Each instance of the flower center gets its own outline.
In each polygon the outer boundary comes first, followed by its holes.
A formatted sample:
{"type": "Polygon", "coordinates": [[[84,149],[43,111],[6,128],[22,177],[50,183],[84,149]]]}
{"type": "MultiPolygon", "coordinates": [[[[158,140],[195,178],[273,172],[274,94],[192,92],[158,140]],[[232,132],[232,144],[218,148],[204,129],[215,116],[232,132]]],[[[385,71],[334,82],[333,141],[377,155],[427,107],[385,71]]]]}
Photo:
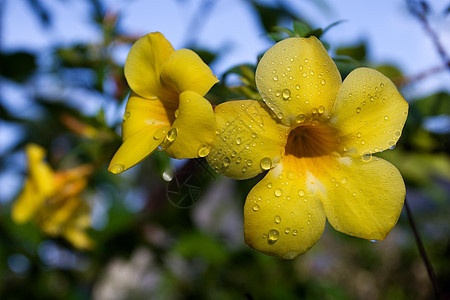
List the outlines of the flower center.
{"type": "Polygon", "coordinates": [[[285,148],[285,156],[291,155],[298,158],[304,158],[309,157],[309,158],[329,155],[334,152],[338,151],[337,131],[327,124],[324,124],[317,121],[303,124],[291,130],[290,134],[289,134],[285,148]]]}

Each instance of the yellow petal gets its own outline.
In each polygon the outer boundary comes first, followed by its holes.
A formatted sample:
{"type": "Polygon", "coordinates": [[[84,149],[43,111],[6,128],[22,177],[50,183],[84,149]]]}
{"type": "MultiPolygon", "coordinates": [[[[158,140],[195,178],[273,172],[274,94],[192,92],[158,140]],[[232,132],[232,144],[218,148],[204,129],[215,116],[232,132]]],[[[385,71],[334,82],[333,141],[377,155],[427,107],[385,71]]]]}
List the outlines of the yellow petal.
{"type": "Polygon", "coordinates": [[[360,154],[379,152],[395,145],[401,135],[402,130],[408,113],[408,104],[400,94],[395,86],[389,79],[379,72],[375,70],[366,68],[359,68],[350,73],[346,78],[343,83],[336,100],[334,109],[335,113],[331,120],[332,124],[340,131],[341,137],[341,144],[347,148],[350,154],[356,152],[360,154]]]}
{"type": "Polygon", "coordinates": [[[191,158],[202,157],[206,155],[208,150],[215,137],[216,125],[214,112],[209,101],[198,94],[190,91],[186,91],[181,94],[177,117],[167,135],[162,145],[161,145],[171,157],[180,159],[185,158],[191,158]]]}
{"type": "Polygon", "coordinates": [[[161,88],[160,75],[162,65],[167,61],[169,57],[174,51],[172,46],[161,33],[157,32],[153,33],[150,33],[140,38],[136,42],[131,48],[125,63],[124,71],[127,82],[133,91],[143,97],[150,98],[158,96],[161,88]]]}
{"type": "Polygon", "coordinates": [[[256,75],[256,83],[264,101],[286,125],[293,125],[297,116],[309,118],[314,114],[319,114],[327,117],[332,107],[341,83],[340,74],[336,66],[319,40],[315,37],[308,38],[289,38],[279,42],[266,52],[257,66],[256,75]]]}
{"type": "Polygon", "coordinates": [[[28,178],[25,182],[24,187],[22,191],[13,205],[12,210],[12,219],[17,223],[21,224],[26,222],[32,218],[35,214],[38,208],[44,200],[44,197],[37,191],[35,187],[28,178]]]}
{"type": "Polygon", "coordinates": [[[264,103],[252,100],[244,100],[240,101],[233,101],[222,103],[215,108],[217,127],[217,135],[210,153],[207,159],[210,165],[218,172],[229,177],[237,179],[245,179],[253,177],[260,173],[273,167],[278,163],[284,152],[284,145],[286,142],[288,128],[278,122],[264,103]]]}
{"type": "Polygon", "coordinates": [[[284,163],[280,163],[277,167],[269,171],[267,175],[250,191],[244,206],[244,219],[245,241],[250,247],[267,254],[291,259],[305,252],[319,240],[323,232],[326,218],[320,201],[318,197],[308,192],[306,183],[308,179],[303,175],[297,175],[284,163]]]}
{"type": "Polygon", "coordinates": [[[36,187],[38,192],[44,197],[51,195],[55,187],[53,170],[51,168],[44,160],[45,154],[45,149],[39,145],[33,144],[29,144],[26,148],[27,157],[28,159],[29,175],[28,175],[31,181],[36,187]]]}
{"type": "Polygon", "coordinates": [[[205,64],[197,54],[190,50],[186,49],[182,49],[174,52],[169,58],[162,68],[161,73],[162,83],[164,87],[171,86],[180,94],[185,91],[192,91],[202,96],[206,94],[213,85],[219,81],[217,79],[213,74],[209,67],[205,64]]]}
{"type": "Polygon", "coordinates": [[[122,135],[124,141],[144,128],[153,127],[155,128],[171,126],[175,118],[174,114],[178,106],[178,101],[162,101],[156,98],[151,100],[149,99],[143,98],[132,92],[128,100],[123,118],[122,135]]]}
{"type": "Polygon", "coordinates": [[[148,126],[127,139],[122,144],[115,154],[111,161],[108,169],[111,173],[118,174],[132,167],[144,159],[154,151],[161,143],[167,132],[170,127],[162,127],[156,128],[153,126],[148,126]]]}
{"type": "Polygon", "coordinates": [[[64,235],[67,240],[73,245],[77,248],[83,250],[89,250],[93,248],[94,247],[94,243],[92,239],[83,231],[79,230],[75,228],[70,227],[65,230],[64,235]]]}
{"type": "Polygon", "coordinates": [[[405,185],[399,172],[392,164],[378,157],[374,157],[366,163],[367,158],[355,158],[345,157],[329,162],[326,166],[322,166],[322,176],[318,175],[316,185],[321,187],[318,191],[323,203],[328,220],[335,229],[349,235],[372,240],[383,240],[395,225],[401,212],[405,196],[405,185]]]}

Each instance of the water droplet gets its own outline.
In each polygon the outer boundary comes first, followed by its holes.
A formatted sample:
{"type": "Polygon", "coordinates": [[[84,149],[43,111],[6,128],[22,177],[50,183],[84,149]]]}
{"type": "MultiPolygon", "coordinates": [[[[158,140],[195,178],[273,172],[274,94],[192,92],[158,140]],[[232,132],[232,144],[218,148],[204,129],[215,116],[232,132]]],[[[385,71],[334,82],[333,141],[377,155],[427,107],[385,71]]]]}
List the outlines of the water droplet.
{"type": "Polygon", "coordinates": [[[311,77],[312,76],[314,75],[314,71],[311,70],[310,73],[311,77]]]}
{"type": "Polygon", "coordinates": [[[241,138],[237,137],[239,138],[236,138],[236,144],[239,145],[243,142],[242,141],[241,138]]]}
{"type": "Polygon", "coordinates": [[[315,115],[318,113],[318,109],[314,107],[312,110],[312,114],[315,115]]]}
{"type": "Polygon", "coordinates": [[[242,169],[242,171],[244,174],[247,170],[247,168],[245,165],[242,169]]]}
{"type": "Polygon", "coordinates": [[[210,146],[206,145],[201,145],[198,150],[198,156],[201,157],[205,157],[209,154],[211,149],[210,146]]]}
{"type": "Polygon", "coordinates": [[[289,89],[284,89],[282,93],[282,97],[284,100],[288,100],[290,97],[291,93],[289,89]]]}
{"type": "Polygon", "coordinates": [[[361,136],[361,132],[358,132],[357,135],[358,138],[362,137],[361,136]]]}
{"type": "Polygon", "coordinates": [[[267,185],[267,186],[269,189],[272,188],[272,184],[270,181],[267,185]]]}
{"type": "Polygon", "coordinates": [[[304,190],[299,190],[298,193],[299,196],[302,197],[306,194],[305,193],[304,190]]]}
{"type": "Polygon", "coordinates": [[[341,179],[341,183],[344,184],[348,183],[347,182],[347,178],[345,177],[341,179]]]}
{"type": "Polygon", "coordinates": [[[281,217],[277,215],[276,215],[274,219],[275,223],[279,224],[281,221],[281,217]]]}
{"type": "Polygon", "coordinates": [[[361,107],[357,107],[356,109],[356,113],[360,113],[361,111],[361,107]]]}
{"type": "Polygon", "coordinates": [[[118,174],[124,171],[124,165],[120,164],[116,164],[112,166],[110,171],[114,174],[118,174]]]}
{"type": "Polygon", "coordinates": [[[225,168],[229,167],[230,163],[230,159],[227,157],[225,157],[222,163],[224,168],[225,168]]]}
{"type": "Polygon", "coordinates": [[[300,85],[297,84],[295,87],[298,91],[300,89],[300,85]]]}
{"type": "Polygon", "coordinates": [[[130,116],[130,112],[126,112],[123,116],[123,121],[124,121],[128,120],[130,116]]]}
{"type": "Polygon", "coordinates": [[[380,88],[383,88],[384,87],[384,83],[380,83],[380,88]]]}
{"type": "Polygon", "coordinates": [[[304,72],[303,71],[302,77],[306,77],[308,75],[304,72]]]}
{"type": "Polygon", "coordinates": [[[171,128],[167,134],[166,137],[167,141],[171,142],[170,143],[174,142],[177,136],[178,130],[177,128],[171,128]]]}
{"type": "Polygon", "coordinates": [[[362,156],[362,160],[365,162],[368,162],[372,160],[372,154],[370,153],[366,153],[362,156]]]}
{"type": "Polygon", "coordinates": [[[258,211],[260,209],[259,205],[256,204],[252,207],[253,211],[258,211]]]}
{"type": "Polygon", "coordinates": [[[233,150],[231,153],[231,157],[234,158],[237,154],[237,152],[233,150]]]}
{"type": "Polygon", "coordinates": [[[304,60],[306,64],[307,62],[308,64],[308,59],[307,58],[304,60]]]}
{"type": "Polygon", "coordinates": [[[386,120],[388,120],[389,117],[387,115],[383,118],[386,120]]]}
{"type": "Polygon", "coordinates": [[[311,218],[313,216],[310,214],[308,214],[308,218],[311,218]]]}
{"type": "Polygon", "coordinates": [[[247,166],[249,166],[249,168],[252,164],[252,160],[248,160],[247,162],[247,166]]]}
{"type": "Polygon", "coordinates": [[[296,236],[298,233],[298,231],[297,230],[293,230],[292,234],[294,235],[292,236],[296,236]]]}
{"type": "Polygon", "coordinates": [[[318,108],[318,112],[321,116],[325,111],[325,110],[324,106],[319,106],[318,108]]]}
{"type": "Polygon", "coordinates": [[[238,165],[241,161],[241,157],[237,157],[236,162],[238,165]]]}
{"type": "Polygon", "coordinates": [[[179,109],[178,109],[176,110],[175,110],[174,114],[175,118],[178,118],[179,114],[179,109]]]}
{"type": "Polygon", "coordinates": [[[268,157],[263,157],[265,158],[261,159],[260,164],[262,170],[269,170],[271,168],[272,164],[272,160],[268,157]]]}
{"type": "Polygon", "coordinates": [[[324,86],[326,82],[323,78],[321,81],[322,86],[323,84],[324,86]]]}
{"type": "Polygon", "coordinates": [[[285,232],[284,230],[285,234],[289,234],[290,230],[290,228],[289,227],[285,228],[285,232]]]}
{"type": "Polygon", "coordinates": [[[281,91],[278,91],[274,94],[278,97],[281,96],[281,91]]]}
{"type": "Polygon", "coordinates": [[[252,138],[257,138],[257,134],[256,133],[252,133],[252,138]]]}
{"type": "Polygon", "coordinates": [[[271,229],[268,234],[268,242],[271,244],[275,243],[279,238],[279,234],[278,230],[274,229],[271,229]]]}
{"type": "Polygon", "coordinates": [[[274,81],[278,81],[278,76],[275,75],[273,78],[274,81]]]}
{"type": "Polygon", "coordinates": [[[278,188],[279,189],[276,189],[274,193],[276,195],[274,196],[280,197],[282,194],[282,190],[278,188]]]}
{"type": "Polygon", "coordinates": [[[283,114],[280,112],[276,114],[278,119],[282,119],[283,118],[283,114]]]}
{"type": "Polygon", "coordinates": [[[295,119],[296,123],[301,123],[305,121],[306,120],[306,116],[303,114],[299,114],[295,119]]]}

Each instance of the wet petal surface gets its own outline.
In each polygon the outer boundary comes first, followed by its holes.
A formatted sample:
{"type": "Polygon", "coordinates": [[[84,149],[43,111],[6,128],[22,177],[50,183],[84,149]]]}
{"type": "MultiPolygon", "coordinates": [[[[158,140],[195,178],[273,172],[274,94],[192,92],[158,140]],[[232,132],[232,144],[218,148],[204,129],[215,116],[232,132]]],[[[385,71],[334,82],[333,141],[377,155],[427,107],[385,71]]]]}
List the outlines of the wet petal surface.
{"type": "Polygon", "coordinates": [[[210,154],[207,158],[210,165],[218,172],[229,177],[237,179],[245,179],[253,177],[262,172],[270,169],[275,166],[279,161],[284,152],[283,147],[286,141],[288,129],[287,127],[279,123],[264,103],[252,100],[242,100],[222,103],[215,108],[216,119],[217,123],[217,135],[210,154]]]}
{"type": "Polygon", "coordinates": [[[168,132],[162,144],[161,145],[169,156],[180,159],[185,158],[205,157],[209,152],[216,133],[216,122],[214,112],[209,101],[198,94],[193,92],[187,91],[180,94],[180,102],[176,117],[172,127],[168,132]]]}
{"type": "Polygon", "coordinates": [[[340,132],[340,142],[343,148],[346,148],[349,153],[357,153],[361,155],[368,153],[375,153],[389,148],[394,146],[400,137],[408,112],[408,104],[402,97],[393,83],[386,77],[378,71],[366,68],[359,68],[350,73],[344,81],[338,95],[334,108],[334,114],[330,121],[340,132]]]}
{"type": "Polygon", "coordinates": [[[283,258],[291,259],[305,252],[319,240],[323,232],[326,218],[319,198],[308,191],[307,179],[304,175],[296,174],[283,161],[275,168],[269,171],[265,177],[252,189],[246,200],[244,208],[244,218],[245,240],[248,245],[258,251],[283,258]]]}
{"type": "Polygon", "coordinates": [[[339,71],[323,46],[316,37],[309,38],[288,38],[276,44],[265,53],[258,65],[256,72],[256,83],[264,101],[273,111],[284,124],[289,126],[295,124],[297,116],[302,115],[308,119],[314,114],[328,116],[333,105],[342,80],[339,71]]]}
{"type": "Polygon", "coordinates": [[[145,128],[152,127],[156,128],[163,127],[170,127],[175,119],[175,112],[178,107],[178,102],[171,102],[167,101],[163,102],[156,98],[152,100],[144,98],[132,92],[128,100],[123,118],[122,133],[122,137],[124,141],[145,128]]]}

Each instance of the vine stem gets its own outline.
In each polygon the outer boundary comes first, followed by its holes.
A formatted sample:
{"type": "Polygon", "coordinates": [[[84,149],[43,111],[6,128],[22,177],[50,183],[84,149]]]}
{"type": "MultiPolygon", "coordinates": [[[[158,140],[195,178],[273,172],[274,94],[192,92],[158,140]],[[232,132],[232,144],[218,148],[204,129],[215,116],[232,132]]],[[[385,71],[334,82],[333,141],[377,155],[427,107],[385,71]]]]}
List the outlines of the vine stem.
{"type": "Polygon", "coordinates": [[[433,268],[429,259],[426,251],[421,237],[416,226],[411,210],[408,203],[407,199],[405,198],[404,206],[407,214],[410,225],[415,237],[416,243],[427,270],[429,277],[433,285],[434,290],[436,299],[439,299],[440,290],[438,284],[436,276],[433,268]]]}

